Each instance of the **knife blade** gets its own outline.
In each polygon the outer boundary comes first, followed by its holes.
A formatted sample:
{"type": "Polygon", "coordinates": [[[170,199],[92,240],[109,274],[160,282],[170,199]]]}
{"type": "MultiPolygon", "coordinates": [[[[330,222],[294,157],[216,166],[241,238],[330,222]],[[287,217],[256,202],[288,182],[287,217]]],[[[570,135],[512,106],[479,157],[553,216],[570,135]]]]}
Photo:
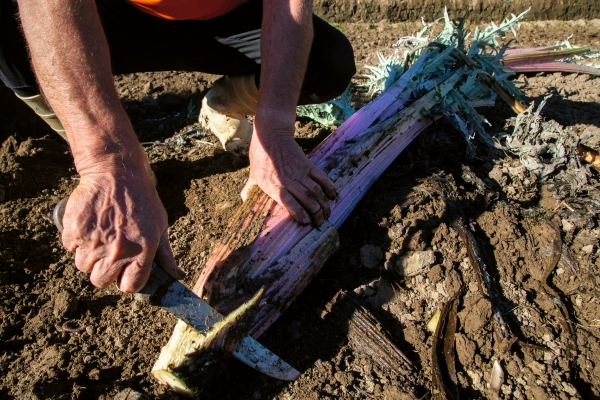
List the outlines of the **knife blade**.
{"type": "MultiPolygon", "coordinates": [[[[220,313],[209,305],[187,287],[166,273],[155,263],[148,281],[144,288],[135,295],[137,301],[147,301],[160,307],[188,324],[200,332],[205,331],[217,322],[224,318],[220,313]]],[[[237,351],[233,352],[233,356],[247,365],[267,375],[281,380],[292,381],[298,378],[300,373],[276,355],[250,336],[245,336],[242,341],[237,351]]]]}
{"type": "MultiPolygon", "coordinates": [[[[154,261],[150,276],[144,288],[134,296],[136,300],[147,302],[158,306],[185,322],[199,332],[204,332],[216,323],[224,318],[220,313],[204,301],[182,283],[169,275],[154,261]]],[[[242,339],[239,349],[232,353],[234,357],[260,372],[277,379],[288,381],[293,381],[299,377],[301,373],[250,336],[246,336],[242,339]]],[[[60,233],[63,229],[63,219],[68,197],[59,201],[53,211],[53,220],[60,233]]]]}

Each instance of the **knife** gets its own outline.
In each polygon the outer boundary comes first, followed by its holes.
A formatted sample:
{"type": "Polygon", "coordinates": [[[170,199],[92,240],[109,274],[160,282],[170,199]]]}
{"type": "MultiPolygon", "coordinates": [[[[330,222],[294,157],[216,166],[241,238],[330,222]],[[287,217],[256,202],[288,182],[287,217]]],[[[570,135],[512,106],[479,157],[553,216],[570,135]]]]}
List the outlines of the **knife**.
{"type": "MultiPolygon", "coordinates": [[[[158,306],[180,319],[200,332],[204,332],[216,323],[224,318],[220,313],[209,305],[187,287],[165,272],[155,261],[149,278],[143,289],[134,296],[136,300],[150,303],[158,306]]],[[[248,335],[242,339],[239,349],[232,353],[234,357],[260,372],[277,379],[288,381],[295,381],[301,373],[248,335]]],[[[63,219],[68,197],[60,200],[55,207],[53,213],[53,220],[59,232],[63,231],[63,219]]]]}

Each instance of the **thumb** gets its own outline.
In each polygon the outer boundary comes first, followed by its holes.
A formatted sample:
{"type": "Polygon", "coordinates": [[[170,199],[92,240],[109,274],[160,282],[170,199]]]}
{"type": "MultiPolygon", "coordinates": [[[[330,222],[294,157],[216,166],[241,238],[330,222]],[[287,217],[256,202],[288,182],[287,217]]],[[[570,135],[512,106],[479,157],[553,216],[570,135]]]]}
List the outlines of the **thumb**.
{"type": "Polygon", "coordinates": [[[247,198],[251,189],[255,186],[256,186],[256,182],[253,177],[249,177],[245,185],[240,194],[243,201],[246,201],[247,198]]]}
{"type": "Polygon", "coordinates": [[[184,270],[179,267],[175,261],[168,237],[168,229],[163,232],[161,236],[158,248],[156,254],[155,258],[158,264],[163,270],[176,279],[180,280],[185,278],[186,274],[184,270]]]}

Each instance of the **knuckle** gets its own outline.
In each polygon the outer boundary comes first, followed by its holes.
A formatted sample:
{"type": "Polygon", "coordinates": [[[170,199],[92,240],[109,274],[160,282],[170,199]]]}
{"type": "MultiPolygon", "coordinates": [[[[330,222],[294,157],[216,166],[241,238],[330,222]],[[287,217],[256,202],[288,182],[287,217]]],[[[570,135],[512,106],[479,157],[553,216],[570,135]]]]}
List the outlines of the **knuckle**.
{"type": "Polygon", "coordinates": [[[316,215],[323,211],[321,206],[317,203],[313,203],[315,204],[311,204],[310,207],[309,211],[313,214],[316,215]]]}
{"type": "Polygon", "coordinates": [[[320,196],[324,193],[323,192],[320,186],[315,183],[312,183],[310,186],[310,191],[314,194],[312,195],[320,196]]]}

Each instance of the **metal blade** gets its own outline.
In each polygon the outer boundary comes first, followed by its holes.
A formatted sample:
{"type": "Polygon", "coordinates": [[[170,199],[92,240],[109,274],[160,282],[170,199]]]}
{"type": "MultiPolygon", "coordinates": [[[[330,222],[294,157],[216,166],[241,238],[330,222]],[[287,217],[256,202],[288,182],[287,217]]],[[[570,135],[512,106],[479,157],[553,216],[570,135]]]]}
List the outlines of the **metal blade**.
{"type": "Polygon", "coordinates": [[[162,308],[185,322],[202,333],[224,317],[220,314],[179,281],[174,279],[155,264],[152,269],[151,274],[145,286],[140,292],[136,294],[136,300],[144,300],[162,308]]]}
{"type": "MultiPolygon", "coordinates": [[[[159,267],[155,265],[146,286],[136,295],[136,300],[143,300],[159,306],[201,332],[206,330],[224,317],[184,285],[170,276],[159,267]]],[[[233,353],[234,357],[251,367],[271,377],[288,381],[292,381],[298,378],[300,373],[276,355],[248,335],[242,341],[239,349],[233,353]]]]}
{"type": "Polygon", "coordinates": [[[294,381],[300,376],[300,372],[292,367],[272,352],[263,346],[250,336],[246,336],[242,341],[240,348],[232,355],[247,365],[267,375],[277,379],[288,381],[294,381]]]}

